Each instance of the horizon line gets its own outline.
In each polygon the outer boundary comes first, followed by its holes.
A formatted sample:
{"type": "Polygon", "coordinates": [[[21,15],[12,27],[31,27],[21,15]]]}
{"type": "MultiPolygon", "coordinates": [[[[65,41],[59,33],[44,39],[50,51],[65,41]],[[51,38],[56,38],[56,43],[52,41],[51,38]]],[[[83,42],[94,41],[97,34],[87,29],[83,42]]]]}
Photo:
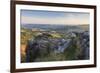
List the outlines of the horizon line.
{"type": "MultiPolygon", "coordinates": [[[[39,24],[41,23],[37,24],[39,23],[33,23],[34,26],[34,24],[39,25],[48,25],[46,24],[51,25],[90,25],[88,24],[47,24],[49,23],[45,24],[39,24]]],[[[30,23],[28,24],[20,24],[23,25],[31,25],[29,24],[33,25],[30,23]]]]}

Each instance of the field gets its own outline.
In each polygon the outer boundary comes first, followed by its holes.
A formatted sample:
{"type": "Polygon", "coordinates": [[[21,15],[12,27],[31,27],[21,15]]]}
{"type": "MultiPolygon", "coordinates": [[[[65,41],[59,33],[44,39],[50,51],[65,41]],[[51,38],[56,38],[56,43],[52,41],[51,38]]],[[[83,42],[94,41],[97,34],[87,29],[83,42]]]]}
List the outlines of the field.
{"type": "Polygon", "coordinates": [[[57,61],[74,60],[82,60],[89,59],[89,26],[88,24],[79,25],[69,26],[71,25],[57,25],[41,24],[25,24],[27,25],[22,25],[21,28],[21,61],[22,63],[27,62],[35,62],[52,61],[57,61]]]}

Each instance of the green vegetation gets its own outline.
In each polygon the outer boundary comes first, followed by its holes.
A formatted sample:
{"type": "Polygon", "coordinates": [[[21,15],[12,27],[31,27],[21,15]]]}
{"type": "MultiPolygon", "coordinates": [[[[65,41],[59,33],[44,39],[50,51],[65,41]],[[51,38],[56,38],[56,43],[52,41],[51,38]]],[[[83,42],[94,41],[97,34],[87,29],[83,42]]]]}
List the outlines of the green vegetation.
{"type": "MultiPolygon", "coordinates": [[[[28,40],[34,39],[32,40],[36,41],[39,41],[43,40],[47,42],[46,45],[44,42],[41,48],[43,50],[40,50],[40,55],[38,55],[38,56],[34,61],[38,62],[42,61],[40,62],[45,61],[59,61],[70,60],[74,60],[78,59],[78,57],[80,50],[80,45],[77,45],[76,41],[79,40],[80,35],[79,37],[79,35],[75,37],[72,37],[72,35],[68,33],[62,34],[64,33],[58,32],[52,32],[48,31],[50,32],[46,31],[34,30],[29,29],[21,28],[21,45],[26,45],[28,44],[28,40]],[[62,39],[66,39],[64,40],[70,39],[72,40],[71,45],[68,46],[62,54],[62,52],[60,53],[56,53],[51,49],[58,49],[56,48],[51,47],[59,44],[57,43],[59,42],[54,43],[56,42],[50,41],[50,39],[55,39],[53,40],[62,39]],[[49,48],[49,52],[47,52],[48,50],[49,48]],[[40,35],[43,34],[43,36],[40,35]],[[44,33],[49,33],[47,34],[44,33]],[[43,39],[40,39],[41,38],[43,39]],[[48,42],[49,41],[51,42],[48,42]]],[[[26,62],[26,54],[25,50],[24,51],[25,54],[22,53],[23,51],[21,51],[21,58],[21,62],[26,62]]],[[[31,61],[33,61],[34,53],[31,51],[30,50],[31,61]]],[[[26,47],[22,48],[21,49],[27,49],[26,48],[26,47]]],[[[84,27],[82,26],[81,26],[79,27],[84,27]]]]}

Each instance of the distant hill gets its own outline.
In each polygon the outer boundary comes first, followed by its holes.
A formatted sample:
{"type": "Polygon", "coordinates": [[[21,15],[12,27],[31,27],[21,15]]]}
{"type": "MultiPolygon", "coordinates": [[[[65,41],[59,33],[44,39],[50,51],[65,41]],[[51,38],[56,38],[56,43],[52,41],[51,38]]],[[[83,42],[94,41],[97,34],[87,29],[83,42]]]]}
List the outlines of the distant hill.
{"type": "Polygon", "coordinates": [[[23,28],[32,29],[36,28],[37,29],[50,30],[58,31],[63,30],[61,31],[72,30],[78,30],[76,31],[80,30],[84,30],[88,31],[89,29],[89,25],[62,25],[58,24],[60,25],[56,25],[44,24],[22,24],[21,27],[23,28]]]}
{"type": "Polygon", "coordinates": [[[87,31],[89,31],[89,25],[80,25],[79,27],[87,31]]]}

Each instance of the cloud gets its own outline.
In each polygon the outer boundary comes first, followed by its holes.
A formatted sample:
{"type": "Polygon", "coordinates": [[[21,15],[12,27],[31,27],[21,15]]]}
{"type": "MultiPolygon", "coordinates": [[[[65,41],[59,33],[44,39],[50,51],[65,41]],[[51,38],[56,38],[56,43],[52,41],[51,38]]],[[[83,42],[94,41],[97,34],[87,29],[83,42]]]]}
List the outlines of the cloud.
{"type": "Polygon", "coordinates": [[[89,24],[89,17],[90,16],[86,17],[83,15],[81,16],[77,15],[79,16],[71,15],[67,16],[69,15],[65,15],[64,17],[60,17],[56,18],[52,17],[54,18],[49,17],[51,18],[47,17],[49,18],[45,17],[47,18],[43,17],[29,16],[21,16],[21,24],[65,24],[63,25],[72,24],[89,24]]]}

